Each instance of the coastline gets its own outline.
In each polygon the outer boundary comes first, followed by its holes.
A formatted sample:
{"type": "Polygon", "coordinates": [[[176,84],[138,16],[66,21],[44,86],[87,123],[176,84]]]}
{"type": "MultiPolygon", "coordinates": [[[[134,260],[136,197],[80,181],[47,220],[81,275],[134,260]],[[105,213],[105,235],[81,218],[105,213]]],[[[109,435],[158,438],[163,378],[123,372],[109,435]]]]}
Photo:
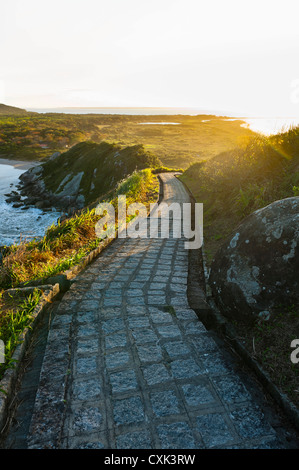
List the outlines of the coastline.
{"type": "Polygon", "coordinates": [[[23,170],[21,169],[27,170],[32,167],[37,165],[41,163],[39,162],[33,161],[28,161],[12,160],[8,159],[0,158],[0,164],[13,166],[18,169],[23,170]]]}

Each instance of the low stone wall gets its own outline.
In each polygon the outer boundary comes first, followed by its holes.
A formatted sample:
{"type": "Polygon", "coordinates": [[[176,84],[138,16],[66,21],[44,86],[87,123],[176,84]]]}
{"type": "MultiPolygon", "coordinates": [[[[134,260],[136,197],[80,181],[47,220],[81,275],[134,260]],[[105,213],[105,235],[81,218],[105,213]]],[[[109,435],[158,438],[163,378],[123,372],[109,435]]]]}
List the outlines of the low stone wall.
{"type": "MultiPolygon", "coordinates": [[[[33,312],[33,320],[30,326],[23,331],[19,338],[20,343],[16,348],[12,357],[15,362],[15,367],[6,370],[4,376],[0,382],[0,435],[7,421],[12,400],[13,399],[15,386],[18,379],[21,364],[26,352],[33,333],[34,332],[47,308],[60,291],[58,283],[53,286],[51,285],[36,287],[43,291],[42,297],[33,312]]],[[[34,288],[26,288],[24,289],[21,288],[17,289],[11,289],[5,294],[13,296],[17,291],[18,294],[29,295],[34,288]]]]}

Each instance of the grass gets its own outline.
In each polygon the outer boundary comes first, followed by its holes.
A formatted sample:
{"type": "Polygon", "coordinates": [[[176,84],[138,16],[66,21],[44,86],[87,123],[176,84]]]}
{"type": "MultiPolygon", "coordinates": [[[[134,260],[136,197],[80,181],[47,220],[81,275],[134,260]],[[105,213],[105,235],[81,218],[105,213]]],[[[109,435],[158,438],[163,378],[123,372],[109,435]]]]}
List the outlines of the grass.
{"type": "MultiPolygon", "coordinates": [[[[0,290],[18,286],[22,283],[42,278],[43,279],[60,273],[79,263],[81,259],[96,247],[102,241],[96,237],[95,226],[101,216],[97,215],[95,208],[87,208],[76,215],[49,227],[41,240],[35,240],[11,246],[3,260],[3,265],[0,272],[0,290]]],[[[123,194],[127,195],[127,206],[133,202],[145,203],[148,208],[150,203],[156,201],[159,188],[158,179],[149,169],[136,171],[117,185],[109,200],[117,210],[117,195],[123,194]]],[[[116,225],[117,223],[117,211],[116,212],[116,225]]]]}
{"type": "Polygon", "coordinates": [[[293,349],[290,347],[292,340],[298,338],[299,326],[299,310],[293,305],[288,308],[277,307],[271,316],[269,320],[257,320],[252,327],[244,326],[239,322],[235,322],[234,326],[240,340],[241,340],[248,351],[262,366],[264,370],[268,373],[272,380],[282,392],[288,395],[295,405],[299,408],[299,369],[298,364],[292,363],[290,356],[293,349]]]}
{"type": "Polygon", "coordinates": [[[208,264],[210,264],[217,251],[223,242],[244,218],[254,211],[269,204],[273,201],[287,197],[291,197],[298,194],[299,178],[299,128],[294,128],[284,133],[268,137],[259,136],[253,138],[246,144],[207,160],[193,164],[180,177],[185,184],[189,187],[197,201],[203,203],[204,213],[204,241],[207,254],[208,264]]]}
{"type": "Polygon", "coordinates": [[[14,367],[15,363],[14,364],[13,354],[18,344],[20,344],[20,336],[26,328],[29,328],[33,318],[32,314],[41,297],[41,292],[37,289],[25,299],[21,297],[9,299],[4,302],[1,295],[0,300],[0,339],[4,342],[5,348],[5,363],[0,365],[0,381],[8,367],[9,368],[14,367]]]}
{"type": "MultiPolygon", "coordinates": [[[[73,186],[70,195],[79,194],[84,197],[84,206],[91,204],[98,198],[114,190],[116,185],[121,181],[128,177],[136,170],[140,170],[150,168],[155,168],[161,165],[160,160],[153,154],[145,150],[142,145],[129,146],[124,148],[118,145],[105,142],[99,144],[92,142],[83,142],[76,145],[53,160],[49,160],[42,165],[42,173],[41,177],[46,189],[60,198],[59,194],[69,185],[73,186]],[[79,186],[77,188],[75,183],[71,183],[72,179],[80,178],[79,186]]],[[[29,187],[28,191],[29,197],[32,191],[29,187]]]]}
{"type": "Polygon", "coordinates": [[[142,144],[146,150],[152,150],[161,161],[163,166],[177,168],[186,168],[193,162],[210,158],[222,152],[233,148],[254,134],[253,132],[240,126],[244,121],[228,121],[221,117],[201,115],[195,116],[187,116],[181,115],[171,116],[171,121],[180,125],[159,125],[160,122],[170,121],[170,116],[88,115],[48,114],[28,113],[24,115],[0,116],[0,155],[6,158],[25,160],[42,160],[48,157],[55,151],[63,152],[80,142],[92,141],[99,143],[104,141],[116,144],[122,147],[142,144]],[[150,121],[158,125],[138,125],[150,121]]]}

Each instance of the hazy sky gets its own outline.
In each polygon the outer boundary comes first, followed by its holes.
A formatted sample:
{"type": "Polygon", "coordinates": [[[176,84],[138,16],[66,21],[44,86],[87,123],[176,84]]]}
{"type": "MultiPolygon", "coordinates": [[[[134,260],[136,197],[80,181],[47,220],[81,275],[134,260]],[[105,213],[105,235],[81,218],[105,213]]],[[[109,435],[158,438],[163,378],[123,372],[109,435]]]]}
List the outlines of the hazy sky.
{"type": "Polygon", "coordinates": [[[116,106],[191,107],[249,115],[284,116],[299,116],[299,0],[293,0],[61,0],[0,0],[1,27],[0,32],[0,102],[25,108],[69,106],[116,106]]]}

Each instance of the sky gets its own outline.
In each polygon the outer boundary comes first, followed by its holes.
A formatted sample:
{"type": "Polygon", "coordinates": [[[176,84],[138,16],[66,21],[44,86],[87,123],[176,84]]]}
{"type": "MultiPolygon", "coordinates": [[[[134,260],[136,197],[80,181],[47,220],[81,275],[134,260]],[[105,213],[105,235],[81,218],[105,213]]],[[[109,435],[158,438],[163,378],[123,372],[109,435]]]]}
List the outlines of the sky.
{"type": "Polygon", "coordinates": [[[299,0],[64,0],[0,0],[1,23],[0,36],[0,103],[26,108],[89,107],[184,107],[225,112],[233,116],[299,117],[299,0]]]}

